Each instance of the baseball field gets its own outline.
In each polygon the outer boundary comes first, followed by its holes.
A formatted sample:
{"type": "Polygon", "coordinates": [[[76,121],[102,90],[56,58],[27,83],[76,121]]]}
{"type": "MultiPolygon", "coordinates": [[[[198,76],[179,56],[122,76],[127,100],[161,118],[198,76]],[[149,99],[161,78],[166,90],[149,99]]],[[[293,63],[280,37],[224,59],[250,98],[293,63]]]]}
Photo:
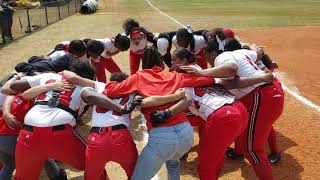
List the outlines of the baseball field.
{"type": "MultiPolygon", "coordinates": [[[[134,18],[150,32],[160,32],[177,30],[182,25],[190,24],[195,29],[211,29],[219,26],[232,28],[242,40],[260,45],[279,65],[277,75],[286,88],[285,107],[283,114],[274,125],[276,132],[279,147],[282,153],[282,159],[280,163],[273,166],[274,179],[319,179],[320,175],[320,81],[320,71],[316,68],[320,68],[320,10],[320,1],[310,0],[270,0],[266,1],[254,0],[159,0],[99,0],[99,9],[95,14],[89,15],[76,14],[23,38],[17,40],[0,49],[0,75],[2,76],[11,71],[18,62],[24,61],[30,56],[44,54],[60,42],[66,40],[78,39],[84,37],[100,38],[109,37],[123,31],[121,27],[123,21],[129,17],[134,18]]],[[[257,179],[247,162],[243,163],[226,160],[220,179],[257,179]]],[[[197,137],[195,137],[195,143],[187,159],[182,161],[181,180],[187,180],[198,179],[197,172],[197,137]]],[[[137,146],[141,150],[146,142],[146,133],[138,112],[134,112],[132,130],[137,146]]],[[[125,179],[124,171],[116,163],[107,164],[110,179],[125,179]]],[[[129,72],[128,52],[114,56],[123,71],[129,72]]],[[[83,173],[66,167],[70,179],[83,179],[83,173]]],[[[154,179],[166,179],[166,171],[164,166],[154,179]]],[[[89,124],[78,129],[86,137],[89,128],[89,124]]],[[[41,179],[46,179],[45,175],[41,175],[41,179]]]]}

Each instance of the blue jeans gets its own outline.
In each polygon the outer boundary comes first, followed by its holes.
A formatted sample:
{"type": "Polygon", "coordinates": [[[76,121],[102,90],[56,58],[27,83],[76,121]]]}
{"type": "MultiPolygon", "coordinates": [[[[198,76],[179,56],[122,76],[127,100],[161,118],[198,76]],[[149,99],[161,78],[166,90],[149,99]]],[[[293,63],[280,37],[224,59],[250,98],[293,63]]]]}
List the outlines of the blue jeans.
{"type": "MultiPolygon", "coordinates": [[[[12,174],[15,168],[15,149],[18,136],[16,135],[7,136],[1,135],[0,138],[0,163],[1,161],[3,167],[0,171],[0,180],[11,180],[12,174]]],[[[46,160],[45,163],[44,167],[47,174],[49,178],[57,178],[60,174],[60,170],[58,166],[54,161],[55,160],[46,160]]]]}
{"type": "Polygon", "coordinates": [[[149,180],[157,174],[163,164],[166,163],[168,174],[168,180],[180,180],[180,163],[179,159],[192,147],[193,143],[193,129],[189,123],[190,122],[185,122],[174,126],[167,127],[153,128],[149,133],[149,137],[147,145],[145,146],[138,159],[132,178],[132,180],[149,180]]]}

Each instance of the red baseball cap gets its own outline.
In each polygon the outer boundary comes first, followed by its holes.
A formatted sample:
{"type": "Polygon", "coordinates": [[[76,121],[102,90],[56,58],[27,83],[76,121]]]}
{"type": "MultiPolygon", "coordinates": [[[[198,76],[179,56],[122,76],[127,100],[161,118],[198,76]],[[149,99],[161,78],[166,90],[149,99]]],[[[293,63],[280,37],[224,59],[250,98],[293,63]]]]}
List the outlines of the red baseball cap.
{"type": "Polygon", "coordinates": [[[223,28],[223,32],[227,39],[228,38],[234,38],[234,31],[232,29],[228,28],[223,28]]]}

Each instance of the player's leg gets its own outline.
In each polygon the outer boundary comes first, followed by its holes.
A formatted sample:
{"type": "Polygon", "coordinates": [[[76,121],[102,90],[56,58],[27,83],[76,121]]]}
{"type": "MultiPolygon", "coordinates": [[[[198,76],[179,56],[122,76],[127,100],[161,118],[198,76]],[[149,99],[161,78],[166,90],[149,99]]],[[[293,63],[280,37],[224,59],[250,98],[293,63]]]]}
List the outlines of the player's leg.
{"type": "Polygon", "coordinates": [[[111,58],[105,60],[106,62],[105,69],[106,69],[111,73],[118,72],[122,72],[120,68],[116,63],[112,57],[109,57],[111,58]]]}
{"type": "Polygon", "coordinates": [[[206,122],[201,129],[199,147],[199,165],[198,170],[200,179],[207,180],[218,179],[219,173],[223,166],[224,154],[228,146],[244,131],[247,120],[247,116],[245,111],[241,110],[242,104],[238,103],[237,105],[231,106],[224,106],[219,109],[210,115],[209,116],[206,122]]]}
{"type": "Polygon", "coordinates": [[[138,154],[137,150],[136,145],[133,140],[132,137],[131,133],[126,129],[122,130],[112,131],[112,152],[113,156],[112,156],[111,160],[120,164],[121,166],[125,171],[127,175],[128,179],[131,179],[137,159],[138,159],[138,154]]]}
{"type": "Polygon", "coordinates": [[[42,167],[46,158],[45,154],[43,152],[41,147],[45,146],[44,142],[42,140],[46,138],[46,135],[42,136],[39,136],[39,134],[32,132],[28,130],[21,130],[17,141],[15,154],[16,172],[15,179],[18,180],[34,180],[39,178],[42,167]]]}
{"type": "Polygon", "coordinates": [[[15,136],[0,136],[0,161],[2,165],[2,167],[0,171],[0,179],[5,179],[3,180],[11,179],[13,171],[14,171],[15,167],[15,149],[16,141],[18,136],[14,135],[15,136]]]}
{"type": "Polygon", "coordinates": [[[86,154],[85,175],[85,179],[90,180],[95,180],[106,179],[106,173],[104,172],[105,168],[105,164],[110,160],[111,156],[112,145],[107,142],[111,140],[110,136],[106,135],[104,131],[100,134],[92,131],[88,137],[88,143],[86,149],[86,154]]]}
{"type": "Polygon", "coordinates": [[[84,142],[80,139],[76,133],[72,131],[72,127],[68,125],[64,125],[64,130],[63,128],[58,130],[52,130],[51,136],[52,142],[48,145],[51,147],[48,147],[49,151],[48,152],[51,158],[55,159],[59,161],[70,165],[75,168],[79,170],[84,170],[85,168],[85,147],[86,149],[84,142]]]}
{"type": "Polygon", "coordinates": [[[270,86],[262,89],[257,92],[252,93],[251,99],[252,103],[252,106],[250,114],[248,129],[246,134],[242,136],[242,141],[245,146],[244,156],[249,160],[257,175],[261,179],[272,180],[273,178],[271,165],[265,153],[265,148],[269,134],[273,124],[282,112],[283,108],[283,94],[276,89],[275,86],[270,86]],[[274,107],[271,110],[270,107],[274,107]]]}
{"type": "Polygon", "coordinates": [[[139,69],[141,59],[139,55],[135,54],[131,51],[130,52],[130,58],[129,56],[130,60],[130,73],[131,75],[136,73],[139,69]]]}
{"type": "Polygon", "coordinates": [[[276,136],[274,128],[272,126],[272,128],[269,135],[268,140],[268,142],[270,150],[270,154],[268,156],[269,161],[270,159],[271,164],[275,164],[279,162],[281,159],[281,155],[278,148],[276,136]]]}
{"type": "Polygon", "coordinates": [[[101,82],[106,82],[106,72],[105,74],[106,61],[100,57],[100,61],[96,64],[95,63],[96,76],[98,81],[101,82]]]}

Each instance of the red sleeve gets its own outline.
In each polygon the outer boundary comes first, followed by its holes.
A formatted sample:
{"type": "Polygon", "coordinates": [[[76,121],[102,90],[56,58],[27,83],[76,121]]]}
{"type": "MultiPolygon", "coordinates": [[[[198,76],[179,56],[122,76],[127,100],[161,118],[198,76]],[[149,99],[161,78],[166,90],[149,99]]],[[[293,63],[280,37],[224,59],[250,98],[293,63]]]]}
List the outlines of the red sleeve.
{"type": "Polygon", "coordinates": [[[137,74],[133,74],[135,75],[132,75],[127,79],[123,81],[120,83],[113,81],[109,83],[106,85],[104,93],[109,97],[112,98],[118,98],[125,95],[129,94],[138,90],[139,80],[137,74]]]}
{"type": "Polygon", "coordinates": [[[188,74],[181,74],[181,77],[182,87],[189,87],[204,86],[213,84],[215,81],[213,77],[206,77],[196,76],[188,74]]]}

